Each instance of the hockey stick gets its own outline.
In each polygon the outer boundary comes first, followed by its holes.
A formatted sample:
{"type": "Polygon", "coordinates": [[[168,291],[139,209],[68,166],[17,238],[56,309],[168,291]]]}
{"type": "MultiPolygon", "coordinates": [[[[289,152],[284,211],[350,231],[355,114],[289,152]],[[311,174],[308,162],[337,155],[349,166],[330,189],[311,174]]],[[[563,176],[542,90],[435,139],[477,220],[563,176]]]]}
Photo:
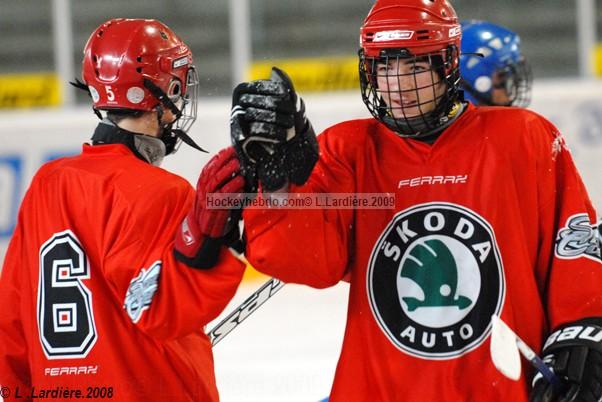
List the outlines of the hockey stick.
{"type": "Polygon", "coordinates": [[[506,323],[497,316],[493,314],[492,319],[492,330],[490,346],[490,352],[492,360],[496,368],[505,376],[515,381],[520,378],[521,370],[521,365],[519,352],[537,369],[542,376],[554,386],[558,390],[562,390],[564,385],[560,378],[549,368],[533,350],[508,327],[506,323]]]}
{"type": "Polygon", "coordinates": [[[233,330],[243,321],[284,286],[284,283],[275,278],[272,278],[263,285],[243,302],[237,309],[232,312],[225,318],[209,331],[208,335],[213,347],[219,342],[229,333],[233,330]]]}

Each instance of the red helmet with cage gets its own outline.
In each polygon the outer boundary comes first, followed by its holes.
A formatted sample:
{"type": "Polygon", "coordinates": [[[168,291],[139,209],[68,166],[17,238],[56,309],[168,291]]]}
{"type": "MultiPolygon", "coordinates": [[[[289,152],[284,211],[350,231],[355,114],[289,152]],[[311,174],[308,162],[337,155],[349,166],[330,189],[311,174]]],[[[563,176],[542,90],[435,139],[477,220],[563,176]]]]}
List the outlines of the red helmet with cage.
{"type": "Polygon", "coordinates": [[[120,18],[110,20],[102,24],[92,33],[84,49],[82,78],[90,93],[96,110],[117,110],[150,111],[157,110],[162,114],[164,109],[170,110],[178,118],[175,124],[177,129],[186,132],[190,127],[196,118],[197,95],[196,90],[198,81],[190,49],[170,28],[158,21],[147,19],[126,19],[120,18]]]}
{"type": "Polygon", "coordinates": [[[160,102],[143,84],[146,77],[170,97],[185,95],[188,71],[192,67],[192,54],[190,50],[174,32],[159,21],[136,19],[114,19],[104,23],[93,32],[84,48],[83,71],[83,79],[90,89],[95,107],[102,110],[111,109],[126,109],[152,111],[160,102]]]}
{"type": "Polygon", "coordinates": [[[375,117],[403,136],[417,137],[427,132],[431,132],[445,123],[445,117],[453,108],[458,97],[459,73],[459,54],[461,35],[461,27],[455,11],[447,0],[377,0],[368,14],[360,31],[360,78],[364,102],[375,117]],[[445,93],[437,99],[437,108],[428,114],[423,114],[418,117],[407,117],[405,113],[394,113],[382,98],[382,89],[378,89],[376,67],[378,63],[390,62],[393,57],[398,61],[402,59],[425,60],[432,65],[432,69],[448,85],[445,93]]]}

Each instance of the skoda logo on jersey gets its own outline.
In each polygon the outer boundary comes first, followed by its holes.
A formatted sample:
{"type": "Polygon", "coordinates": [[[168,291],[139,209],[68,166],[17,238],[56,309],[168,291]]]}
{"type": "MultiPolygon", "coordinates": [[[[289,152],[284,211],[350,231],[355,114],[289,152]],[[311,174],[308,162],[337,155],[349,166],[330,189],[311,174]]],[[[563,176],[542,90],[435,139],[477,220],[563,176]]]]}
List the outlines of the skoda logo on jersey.
{"type": "Polygon", "coordinates": [[[397,214],[383,232],[373,249],[368,268],[367,289],[373,314],[384,333],[395,346],[404,352],[414,356],[429,359],[451,359],[468,352],[479,346],[490,333],[490,317],[494,314],[499,315],[505,297],[505,287],[502,263],[492,228],[482,217],[467,208],[447,203],[430,203],[413,207],[397,214]]]}

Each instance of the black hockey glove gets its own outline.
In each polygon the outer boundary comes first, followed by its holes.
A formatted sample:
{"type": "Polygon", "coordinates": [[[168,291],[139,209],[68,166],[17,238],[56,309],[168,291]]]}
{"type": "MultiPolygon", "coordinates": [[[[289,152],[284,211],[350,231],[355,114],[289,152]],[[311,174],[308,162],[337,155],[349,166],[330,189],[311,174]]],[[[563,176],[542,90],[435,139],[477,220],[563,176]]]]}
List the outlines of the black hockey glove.
{"type": "Polygon", "coordinates": [[[563,390],[557,390],[538,373],[533,380],[533,387],[530,397],[530,402],[597,402],[602,401],[602,318],[588,318],[563,326],[550,335],[543,348],[544,360],[566,384],[563,390]]]}
{"type": "Polygon", "coordinates": [[[270,192],[282,188],[289,182],[300,184],[305,183],[318,159],[318,146],[313,128],[305,115],[304,102],[296,93],[289,77],[280,69],[273,67],[270,79],[241,83],[234,89],[231,118],[231,139],[241,162],[241,169],[247,184],[247,191],[255,192],[260,181],[264,190],[270,192]]]}

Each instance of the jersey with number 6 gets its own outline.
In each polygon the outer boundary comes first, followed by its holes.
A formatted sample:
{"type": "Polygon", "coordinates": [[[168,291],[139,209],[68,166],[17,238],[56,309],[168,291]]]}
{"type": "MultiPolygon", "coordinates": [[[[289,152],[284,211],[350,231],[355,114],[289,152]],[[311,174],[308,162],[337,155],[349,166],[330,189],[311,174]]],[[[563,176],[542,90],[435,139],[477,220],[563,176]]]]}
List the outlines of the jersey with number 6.
{"type": "MultiPolygon", "coordinates": [[[[85,146],[81,155],[51,162],[43,166],[35,176],[21,206],[16,229],[9,245],[0,279],[0,384],[27,400],[39,396],[40,390],[57,388],[80,393],[83,398],[108,399],[120,401],[218,401],[211,347],[202,327],[218,315],[233,295],[241,279],[244,265],[224,248],[217,266],[207,271],[194,270],[176,261],[172,254],[174,234],[194,199],[194,190],[184,179],[139,160],[123,145],[85,146]]],[[[58,400],[72,400],[76,394],[61,394],[58,400]]]]}
{"type": "Polygon", "coordinates": [[[293,191],[359,195],[368,201],[361,209],[292,209],[246,210],[244,216],[247,239],[247,258],[255,268],[283,280],[319,287],[333,286],[346,275],[350,283],[347,328],[331,394],[330,402],[457,401],[527,402],[531,371],[526,363],[521,381],[514,382],[502,376],[492,364],[489,351],[492,315],[499,315],[533,348],[539,351],[547,333],[561,324],[590,316],[602,317],[602,266],[595,228],[596,216],[562,137],[548,121],[530,111],[512,108],[468,108],[432,145],[400,137],[374,119],[348,121],[329,128],[319,136],[320,159],[307,183],[293,191]]]}

